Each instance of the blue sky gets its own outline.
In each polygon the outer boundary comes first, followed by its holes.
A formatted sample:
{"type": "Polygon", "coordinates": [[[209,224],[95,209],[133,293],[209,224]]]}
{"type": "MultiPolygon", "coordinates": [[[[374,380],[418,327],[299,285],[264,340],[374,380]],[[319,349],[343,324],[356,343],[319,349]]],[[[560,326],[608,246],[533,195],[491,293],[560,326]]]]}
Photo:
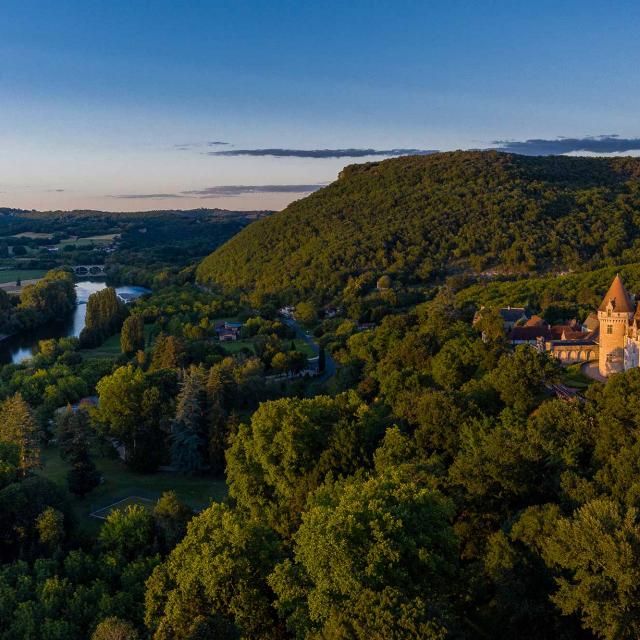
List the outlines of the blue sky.
{"type": "Polygon", "coordinates": [[[279,2],[118,1],[1,1],[0,12],[0,205],[33,208],[101,208],[117,210],[178,207],[279,208],[315,186],[332,180],[346,163],[373,159],[369,156],[303,157],[288,150],[396,149],[441,150],[498,146],[494,141],[577,138],[616,134],[623,140],[640,137],[640,81],[640,2],[462,2],[351,1],[279,2]],[[277,149],[281,155],[228,155],[254,149],[277,149]]]}

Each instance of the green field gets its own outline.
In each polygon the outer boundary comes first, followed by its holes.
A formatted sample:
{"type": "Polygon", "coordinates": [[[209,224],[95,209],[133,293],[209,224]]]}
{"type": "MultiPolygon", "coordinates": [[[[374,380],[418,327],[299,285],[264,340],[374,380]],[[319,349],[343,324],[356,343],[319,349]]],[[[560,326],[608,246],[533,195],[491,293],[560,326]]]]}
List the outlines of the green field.
{"type": "MultiPolygon", "coordinates": [[[[180,499],[195,509],[203,509],[213,500],[220,501],[226,497],[227,491],[225,482],[203,477],[195,477],[166,472],[158,472],[154,474],[140,474],[127,469],[121,460],[95,455],[94,460],[98,469],[104,478],[104,482],[83,499],[73,498],[72,503],[76,514],[82,523],[91,527],[99,524],[99,520],[89,517],[93,512],[104,509],[125,498],[135,497],[155,501],[166,491],[174,490],[180,499]]],[[[66,475],[69,469],[68,464],[61,459],[57,448],[52,447],[44,450],[42,454],[43,468],[41,474],[66,488],[66,475]]]]}
{"type": "Polygon", "coordinates": [[[45,270],[12,269],[0,270],[0,284],[16,282],[17,279],[26,280],[41,278],[48,272],[45,270]]]}
{"type": "MultiPolygon", "coordinates": [[[[253,338],[248,338],[235,341],[225,342],[221,342],[220,345],[227,353],[231,354],[239,352],[242,348],[249,348],[253,353],[253,338]]],[[[299,339],[293,340],[296,349],[308,357],[313,357],[316,355],[311,347],[306,341],[299,339]]],[[[288,348],[291,342],[291,340],[284,339],[282,344],[288,348]]]]}
{"type": "Polygon", "coordinates": [[[111,357],[111,358],[119,356],[121,352],[120,339],[120,335],[119,333],[106,339],[102,345],[91,349],[85,349],[81,350],[81,354],[86,358],[93,359],[111,357]]]}
{"type": "MultiPolygon", "coordinates": [[[[108,337],[100,346],[90,349],[85,349],[81,350],[81,354],[86,358],[90,359],[105,358],[109,357],[114,358],[121,354],[120,333],[108,337]]],[[[149,335],[152,329],[152,325],[145,325],[144,329],[145,333],[145,341],[149,343],[149,335]]]]}
{"type": "Polygon", "coordinates": [[[88,237],[73,237],[62,240],[56,245],[61,248],[67,245],[86,246],[107,244],[111,243],[117,234],[107,234],[88,237]]]}

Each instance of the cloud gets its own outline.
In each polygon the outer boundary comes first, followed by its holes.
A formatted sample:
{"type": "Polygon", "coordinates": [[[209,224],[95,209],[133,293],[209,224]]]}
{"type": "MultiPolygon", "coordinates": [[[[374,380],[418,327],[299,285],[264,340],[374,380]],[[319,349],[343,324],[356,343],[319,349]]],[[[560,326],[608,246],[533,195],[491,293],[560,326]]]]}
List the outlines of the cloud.
{"type": "Polygon", "coordinates": [[[202,198],[208,198],[231,197],[250,194],[281,193],[310,193],[319,189],[326,185],[326,183],[318,183],[314,184],[273,185],[235,185],[217,186],[196,190],[185,191],[181,192],[185,196],[196,196],[202,198]]]}
{"type": "Polygon", "coordinates": [[[557,155],[575,152],[606,153],[623,153],[635,150],[640,150],[640,138],[622,138],[614,134],[609,135],[589,136],[578,138],[559,137],[555,139],[529,139],[524,141],[504,140],[496,140],[492,144],[497,146],[498,150],[527,155],[557,155]]]}
{"type": "Polygon", "coordinates": [[[178,193],[123,194],[110,195],[109,197],[116,199],[145,199],[156,200],[178,198],[196,198],[205,199],[212,198],[233,197],[251,194],[288,193],[311,193],[325,186],[328,183],[317,183],[315,184],[263,185],[226,185],[210,187],[199,189],[182,191],[178,193]]]}
{"type": "Polygon", "coordinates": [[[296,149],[271,148],[267,149],[239,149],[205,152],[206,155],[215,156],[255,156],[262,157],[266,156],[281,157],[311,158],[313,159],[336,158],[355,158],[371,156],[384,156],[388,157],[408,155],[428,155],[438,152],[434,150],[406,149],[396,149],[384,150],[356,148],[342,149],[314,149],[310,150],[296,149]]]}
{"type": "Polygon", "coordinates": [[[221,141],[210,141],[190,143],[182,143],[173,145],[173,149],[178,150],[190,150],[208,147],[226,146],[231,144],[229,142],[221,141]]]}
{"type": "Polygon", "coordinates": [[[122,194],[110,195],[107,196],[116,199],[161,199],[180,198],[184,196],[178,194],[156,193],[154,194],[122,194]]]}

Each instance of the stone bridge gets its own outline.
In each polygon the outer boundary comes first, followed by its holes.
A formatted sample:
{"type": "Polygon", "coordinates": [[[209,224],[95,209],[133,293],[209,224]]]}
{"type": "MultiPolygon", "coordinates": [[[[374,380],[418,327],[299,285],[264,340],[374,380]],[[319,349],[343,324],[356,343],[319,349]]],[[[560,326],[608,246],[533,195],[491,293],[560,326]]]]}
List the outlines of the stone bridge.
{"type": "Polygon", "coordinates": [[[77,265],[71,267],[73,271],[76,276],[82,276],[86,275],[99,276],[106,275],[106,269],[105,265],[77,265]]]}

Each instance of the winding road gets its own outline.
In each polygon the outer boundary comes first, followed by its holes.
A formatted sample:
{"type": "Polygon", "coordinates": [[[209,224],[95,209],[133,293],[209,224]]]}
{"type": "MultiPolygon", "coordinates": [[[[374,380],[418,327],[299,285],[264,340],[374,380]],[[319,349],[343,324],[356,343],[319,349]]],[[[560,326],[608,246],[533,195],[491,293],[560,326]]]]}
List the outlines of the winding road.
{"type": "MultiPolygon", "coordinates": [[[[295,331],[297,338],[305,341],[317,356],[319,352],[319,345],[315,342],[311,336],[307,334],[293,318],[281,316],[282,321],[295,331]]],[[[336,372],[337,367],[331,355],[325,350],[325,371],[319,376],[315,380],[319,382],[324,382],[333,376],[336,372]]]]}

